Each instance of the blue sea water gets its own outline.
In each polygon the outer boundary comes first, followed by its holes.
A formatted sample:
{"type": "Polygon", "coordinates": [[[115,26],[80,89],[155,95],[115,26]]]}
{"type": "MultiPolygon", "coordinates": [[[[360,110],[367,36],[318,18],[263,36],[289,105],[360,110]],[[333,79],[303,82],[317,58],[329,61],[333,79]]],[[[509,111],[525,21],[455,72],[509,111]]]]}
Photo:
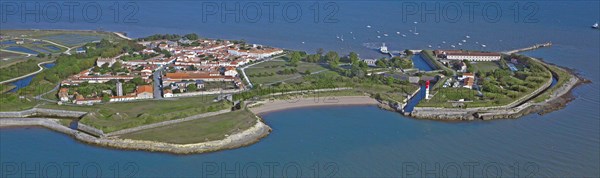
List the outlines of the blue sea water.
{"type": "MultiPolygon", "coordinates": [[[[593,83],[580,86],[572,92],[576,99],[564,109],[541,116],[533,114],[519,119],[469,122],[441,122],[410,119],[398,114],[364,106],[295,109],[267,114],[263,118],[273,129],[272,134],[254,145],[238,149],[206,154],[179,156],[166,154],[108,149],[82,144],[64,135],[39,128],[0,129],[0,157],[3,169],[15,163],[17,168],[28,166],[52,167],[52,163],[64,164],[77,163],[76,174],[95,173],[96,168],[102,169],[102,175],[112,176],[117,170],[123,177],[135,166],[137,176],[151,177],[162,176],[232,176],[255,175],[258,166],[263,176],[268,172],[268,165],[275,165],[275,177],[292,176],[301,170],[303,176],[327,176],[329,172],[341,177],[423,176],[422,172],[454,176],[458,166],[462,176],[467,177],[471,166],[476,178],[487,173],[496,175],[500,169],[504,177],[528,176],[571,177],[598,177],[600,173],[600,114],[598,108],[600,101],[600,31],[589,28],[593,23],[600,20],[600,1],[532,1],[536,8],[532,19],[524,1],[518,4],[520,15],[516,16],[511,9],[515,2],[510,1],[490,2],[500,4],[503,14],[498,22],[489,22],[477,11],[472,22],[465,14],[459,22],[434,22],[430,14],[424,22],[421,15],[403,15],[403,5],[414,3],[423,8],[422,2],[358,1],[334,2],[337,22],[327,23],[322,21],[327,14],[325,2],[319,3],[320,21],[316,23],[310,7],[314,2],[297,2],[302,8],[302,18],[296,22],[286,22],[280,12],[276,13],[274,23],[269,22],[265,14],[259,22],[234,21],[232,16],[227,16],[223,24],[219,15],[201,15],[207,3],[223,4],[216,1],[191,2],[137,1],[136,23],[115,23],[109,13],[96,23],[84,22],[80,14],[76,16],[76,22],[23,22],[10,18],[0,28],[5,29],[41,28],[54,29],[96,29],[125,32],[134,38],[157,33],[186,33],[195,32],[204,37],[228,39],[243,39],[249,42],[312,52],[319,48],[345,53],[356,50],[363,58],[384,57],[375,50],[383,42],[392,50],[417,49],[440,46],[448,50],[452,44],[459,48],[481,50],[500,51],[529,46],[536,43],[551,41],[554,46],[524,53],[574,70],[593,83]],[[468,40],[462,46],[457,45],[462,40],[468,40]],[[416,26],[419,35],[412,34],[416,26]],[[335,36],[344,37],[343,42],[335,36]]],[[[114,2],[99,2],[106,9],[114,2]]],[[[425,1],[425,5],[435,5],[436,1],[425,1]]],[[[234,5],[235,1],[225,1],[225,5],[234,5]]],[[[454,2],[438,1],[442,6],[454,2]]],[[[241,8],[249,2],[241,1],[241,8]]]]}

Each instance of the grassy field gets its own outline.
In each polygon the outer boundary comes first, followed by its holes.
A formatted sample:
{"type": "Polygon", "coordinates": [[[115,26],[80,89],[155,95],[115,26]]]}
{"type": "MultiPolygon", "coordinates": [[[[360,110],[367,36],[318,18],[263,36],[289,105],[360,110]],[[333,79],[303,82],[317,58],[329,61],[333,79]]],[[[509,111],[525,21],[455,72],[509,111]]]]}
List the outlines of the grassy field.
{"type": "MultiPolygon", "coordinates": [[[[246,73],[249,77],[250,81],[255,85],[260,84],[265,84],[282,81],[287,79],[291,79],[300,77],[301,75],[300,73],[304,73],[307,69],[311,72],[316,72],[328,69],[320,64],[316,63],[299,62],[296,67],[291,66],[287,66],[287,62],[283,61],[267,61],[248,68],[246,69],[246,73]],[[278,74],[278,71],[281,71],[287,68],[288,69],[296,69],[299,73],[291,74],[287,75],[282,74],[278,74]],[[264,74],[262,73],[273,74],[272,76],[255,76],[257,75],[264,74]]],[[[297,80],[294,81],[297,82],[297,80]]]]}
{"type": "Polygon", "coordinates": [[[505,95],[492,93],[484,92],[484,97],[477,96],[477,91],[465,88],[439,88],[437,93],[432,99],[428,100],[423,100],[417,105],[420,107],[443,107],[450,108],[454,107],[449,101],[455,101],[461,99],[469,100],[473,102],[465,102],[465,107],[477,107],[494,106],[505,105],[515,100],[505,95]]]}
{"type": "Polygon", "coordinates": [[[53,104],[46,104],[39,107],[44,108],[68,110],[91,112],[80,120],[83,123],[98,128],[106,132],[111,132],[128,128],[170,120],[177,119],[199,114],[209,112],[230,108],[231,104],[224,102],[212,102],[214,96],[202,96],[198,97],[192,97],[158,101],[152,100],[147,100],[132,102],[124,102],[100,104],[92,106],[64,106],[53,104]]]}
{"type": "Polygon", "coordinates": [[[163,142],[181,144],[189,144],[222,139],[226,137],[226,135],[231,135],[242,131],[256,124],[256,117],[248,111],[244,110],[240,110],[207,118],[203,118],[168,126],[145,130],[119,136],[122,138],[141,140],[146,140],[163,142]]]}
{"type": "Polygon", "coordinates": [[[471,64],[474,68],[474,71],[477,72],[483,72],[483,73],[492,71],[496,69],[500,69],[500,66],[495,62],[471,62],[471,64]]]}

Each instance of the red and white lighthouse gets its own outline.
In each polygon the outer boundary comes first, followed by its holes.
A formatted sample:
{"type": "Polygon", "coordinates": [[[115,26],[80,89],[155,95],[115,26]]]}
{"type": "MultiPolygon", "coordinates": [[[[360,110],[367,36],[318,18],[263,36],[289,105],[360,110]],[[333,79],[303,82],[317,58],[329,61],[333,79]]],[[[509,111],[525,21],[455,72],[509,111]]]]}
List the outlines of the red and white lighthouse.
{"type": "Polygon", "coordinates": [[[429,94],[430,86],[430,82],[428,79],[425,84],[425,99],[428,99],[426,100],[430,99],[429,96],[430,98],[429,94]]]}

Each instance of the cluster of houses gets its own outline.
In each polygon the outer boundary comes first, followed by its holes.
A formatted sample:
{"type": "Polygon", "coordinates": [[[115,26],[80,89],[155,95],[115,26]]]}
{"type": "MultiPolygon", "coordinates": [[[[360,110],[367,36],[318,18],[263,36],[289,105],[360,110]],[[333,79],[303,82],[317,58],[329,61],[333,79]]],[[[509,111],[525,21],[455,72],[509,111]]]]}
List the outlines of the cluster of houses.
{"type": "Polygon", "coordinates": [[[128,101],[153,98],[154,90],[162,90],[163,97],[173,97],[173,92],[186,92],[188,85],[195,85],[199,89],[204,88],[205,82],[231,82],[237,89],[247,89],[240,78],[236,68],[251,62],[283,53],[282,49],[268,47],[257,45],[251,45],[223,40],[209,40],[205,39],[193,40],[182,39],[178,41],[163,40],[138,42],[145,47],[144,49],[133,54],[138,55],[152,56],[146,59],[132,60],[124,60],[120,59],[130,54],[124,54],[111,58],[97,58],[95,67],[85,70],[62,81],[60,90],[58,94],[61,102],[72,102],[76,104],[90,104],[102,102],[102,97],[96,96],[87,98],[74,92],[69,93],[69,89],[73,89],[82,83],[104,83],[110,81],[119,81],[116,86],[117,90],[115,95],[110,94],[110,102],[128,101]],[[135,93],[123,94],[121,82],[127,82],[139,77],[147,83],[159,82],[161,87],[155,88],[150,85],[136,86],[135,93]],[[119,62],[123,69],[118,72],[95,72],[93,68],[111,67],[119,62]],[[161,69],[159,81],[154,81],[152,75],[161,69]],[[170,55],[165,55],[166,50],[170,55]]]}
{"type": "MultiPolygon", "coordinates": [[[[117,95],[111,96],[109,98],[109,102],[130,101],[144,99],[150,99],[154,97],[153,92],[153,87],[150,85],[143,85],[137,86],[135,92],[123,95],[123,91],[121,83],[117,83],[117,95]]],[[[92,97],[86,97],[76,92],[69,92],[69,88],[60,88],[58,95],[60,101],[64,103],[71,102],[75,104],[82,105],[91,105],[102,102],[103,98],[97,95],[92,97]]],[[[112,90],[107,90],[101,93],[106,94],[112,95],[112,90]]]]}
{"type": "Polygon", "coordinates": [[[473,88],[475,84],[475,75],[472,73],[463,73],[463,75],[455,79],[454,78],[450,78],[447,80],[445,82],[443,86],[445,88],[464,88],[473,89],[473,88]]]}

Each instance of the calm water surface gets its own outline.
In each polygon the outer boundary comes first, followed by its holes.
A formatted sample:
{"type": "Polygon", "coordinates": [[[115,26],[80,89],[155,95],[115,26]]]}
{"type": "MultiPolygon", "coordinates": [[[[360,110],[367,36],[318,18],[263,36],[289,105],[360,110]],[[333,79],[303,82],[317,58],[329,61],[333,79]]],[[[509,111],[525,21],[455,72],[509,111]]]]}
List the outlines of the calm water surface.
{"type": "MultiPolygon", "coordinates": [[[[363,58],[376,58],[383,57],[375,49],[384,42],[392,50],[415,49],[440,46],[447,49],[464,39],[468,40],[460,48],[502,51],[548,41],[555,43],[552,47],[524,53],[572,69],[593,82],[574,89],[575,100],[562,110],[544,115],[531,115],[515,120],[506,120],[450,123],[409,119],[395,113],[382,111],[374,107],[362,106],[295,109],[267,114],[264,118],[274,131],[259,143],[243,148],[207,154],[180,156],[166,154],[106,149],[79,143],[68,136],[39,128],[0,129],[0,158],[3,165],[33,166],[38,163],[43,167],[52,163],[67,164],[75,162],[80,165],[74,170],[79,175],[97,173],[91,168],[86,173],[83,168],[98,167],[104,176],[112,176],[116,171],[124,177],[133,169],[136,176],[251,176],[256,175],[293,176],[300,173],[304,176],[326,176],[330,173],[343,177],[422,175],[423,170],[430,170],[427,175],[456,175],[469,176],[471,166],[476,177],[488,174],[509,177],[531,175],[557,177],[598,177],[600,173],[600,114],[598,108],[600,101],[600,51],[600,31],[588,27],[600,18],[600,1],[567,1],[535,2],[539,7],[536,23],[514,22],[509,9],[512,2],[500,2],[506,13],[499,22],[492,23],[481,20],[481,14],[472,22],[465,20],[454,23],[444,22],[436,23],[430,22],[411,23],[419,19],[409,18],[407,22],[402,21],[402,2],[370,1],[339,2],[338,23],[314,23],[311,16],[304,16],[299,22],[285,23],[278,15],[276,23],[261,21],[256,23],[240,22],[219,22],[220,17],[210,17],[203,23],[200,12],[203,2],[167,3],[160,1],[146,1],[139,4],[139,22],[130,24],[114,23],[111,16],[96,23],[24,23],[13,21],[2,24],[2,28],[100,29],[127,32],[129,36],[138,37],[158,33],[184,33],[195,32],[205,37],[229,39],[244,39],[251,42],[293,49],[313,51],[317,48],[342,52],[357,51],[363,58]],[[420,35],[410,34],[416,26],[420,35]],[[343,35],[344,42],[335,37],[343,35]]],[[[309,2],[299,4],[308,11],[309,2]]]]}

